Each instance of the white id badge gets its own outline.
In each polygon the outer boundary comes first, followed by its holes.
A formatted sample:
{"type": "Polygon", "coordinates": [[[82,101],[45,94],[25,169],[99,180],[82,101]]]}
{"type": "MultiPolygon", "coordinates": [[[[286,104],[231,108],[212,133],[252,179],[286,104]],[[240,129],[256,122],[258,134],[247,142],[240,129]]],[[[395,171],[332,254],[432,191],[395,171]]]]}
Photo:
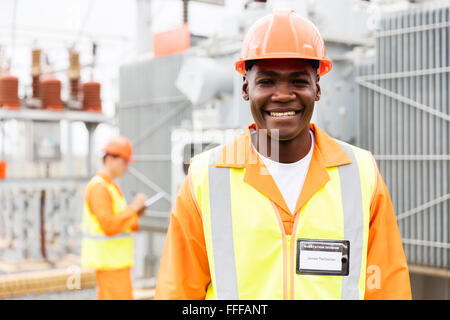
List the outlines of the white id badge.
{"type": "Polygon", "coordinates": [[[322,275],[338,275],[347,276],[349,273],[349,262],[350,242],[345,240],[332,240],[310,239],[297,239],[296,273],[299,274],[322,275]]]}

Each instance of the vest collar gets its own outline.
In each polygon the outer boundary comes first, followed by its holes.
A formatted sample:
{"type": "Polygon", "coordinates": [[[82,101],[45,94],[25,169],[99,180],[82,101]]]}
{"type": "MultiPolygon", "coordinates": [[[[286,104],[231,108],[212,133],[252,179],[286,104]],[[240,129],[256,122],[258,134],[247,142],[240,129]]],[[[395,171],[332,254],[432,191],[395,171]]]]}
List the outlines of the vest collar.
{"type": "Polygon", "coordinates": [[[109,184],[113,184],[113,182],[110,176],[104,172],[100,171],[97,171],[96,175],[102,178],[105,182],[109,184]]]}
{"type": "Polygon", "coordinates": [[[345,152],[336,141],[311,122],[310,127],[315,135],[315,144],[311,163],[305,181],[304,185],[296,206],[295,212],[291,213],[281,193],[277,187],[275,182],[266,167],[253,148],[251,142],[251,131],[256,129],[255,124],[250,125],[245,132],[239,135],[232,141],[225,145],[216,163],[216,167],[233,168],[246,168],[244,181],[265,195],[282,209],[287,212],[295,215],[308,200],[330,180],[330,178],[326,169],[327,168],[348,164],[352,162],[345,152]]]}
{"type": "Polygon", "coordinates": [[[102,171],[98,171],[97,170],[96,175],[102,178],[107,184],[112,185],[117,189],[118,193],[122,196],[122,192],[118,185],[113,181],[109,175],[102,171]]]}
{"type": "MultiPolygon", "coordinates": [[[[254,123],[247,128],[245,132],[237,136],[234,140],[227,144],[225,146],[221,154],[216,162],[216,167],[243,168],[253,164],[258,164],[259,158],[252,147],[251,142],[251,130],[257,130],[254,123]]],[[[334,167],[351,163],[351,160],[337,142],[317,126],[311,122],[310,127],[315,136],[315,144],[313,152],[314,153],[320,152],[324,167],[334,167]]]]}

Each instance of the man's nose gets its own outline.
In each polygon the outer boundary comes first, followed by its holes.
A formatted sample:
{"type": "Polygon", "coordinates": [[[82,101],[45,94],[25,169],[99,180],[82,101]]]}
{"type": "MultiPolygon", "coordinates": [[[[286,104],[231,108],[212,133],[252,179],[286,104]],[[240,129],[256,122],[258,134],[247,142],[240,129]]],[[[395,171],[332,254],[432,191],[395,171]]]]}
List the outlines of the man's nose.
{"type": "Polygon", "coordinates": [[[285,102],[289,102],[295,99],[295,94],[290,89],[288,85],[283,84],[276,86],[276,90],[270,99],[274,102],[279,102],[283,103],[285,102]]]}

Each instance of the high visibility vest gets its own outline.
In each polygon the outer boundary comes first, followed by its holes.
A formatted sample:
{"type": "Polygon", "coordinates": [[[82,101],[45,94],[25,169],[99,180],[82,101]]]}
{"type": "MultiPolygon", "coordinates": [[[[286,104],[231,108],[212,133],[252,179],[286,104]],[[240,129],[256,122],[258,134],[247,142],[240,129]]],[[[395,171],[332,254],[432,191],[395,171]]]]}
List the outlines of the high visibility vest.
{"type": "MultiPolygon", "coordinates": [[[[93,215],[85,199],[84,207],[83,224],[82,223],[83,234],[81,252],[82,267],[105,270],[108,269],[118,269],[132,266],[134,262],[133,257],[133,239],[131,233],[131,229],[126,230],[122,233],[112,236],[107,236],[101,227],[95,215],[93,215]]],[[[112,202],[113,214],[117,215],[125,209],[127,205],[126,201],[113,184],[106,182],[101,176],[94,176],[89,183],[86,190],[88,190],[98,183],[104,184],[107,188],[111,196],[112,202]]]]}
{"type": "Polygon", "coordinates": [[[200,210],[201,214],[211,277],[211,281],[207,289],[206,299],[364,299],[370,208],[370,204],[376,181],[376,169],[372,156],[369,152],[338,141],[353,162],[350,164],[327,168],[330,179],[325,186],[315,193],[301,209],[295,219],[292,235],[286,235],[277,207],[270,199],[251,186],[244,182],[245,168],[230,168],[216,167],[215,163],[223,147],[212,149],[193,158],[191,166],[192,189],[200,210]],[[297,239],[349,240],[350,244],[348,275],[319,275],[297,274],[296,265],[297,239]]]}

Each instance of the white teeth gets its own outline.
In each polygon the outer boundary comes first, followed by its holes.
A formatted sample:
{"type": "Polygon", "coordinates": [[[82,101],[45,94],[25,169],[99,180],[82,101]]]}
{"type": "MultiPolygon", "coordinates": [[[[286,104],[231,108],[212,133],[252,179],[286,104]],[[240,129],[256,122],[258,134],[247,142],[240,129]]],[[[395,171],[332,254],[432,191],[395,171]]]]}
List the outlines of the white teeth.
{"type": "Polygon", "coordinates": [[[295,111],[289,111],[285,112],[270,112],[270,115],[274,117],[276,117],[291,116],[295,115],[295,111]]]}

